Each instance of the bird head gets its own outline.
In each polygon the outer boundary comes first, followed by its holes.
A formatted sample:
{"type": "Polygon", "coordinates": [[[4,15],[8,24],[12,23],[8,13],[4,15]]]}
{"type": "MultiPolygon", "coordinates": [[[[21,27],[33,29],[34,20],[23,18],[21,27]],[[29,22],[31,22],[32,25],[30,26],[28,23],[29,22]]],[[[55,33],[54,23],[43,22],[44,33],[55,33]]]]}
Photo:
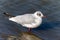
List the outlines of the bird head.
{"type": "Polygon", "coordinates": [[[37,11],[33,14],[37,17],[41,17],[39,18],[47,17],[43,15],[41,11],[37,11]]]}

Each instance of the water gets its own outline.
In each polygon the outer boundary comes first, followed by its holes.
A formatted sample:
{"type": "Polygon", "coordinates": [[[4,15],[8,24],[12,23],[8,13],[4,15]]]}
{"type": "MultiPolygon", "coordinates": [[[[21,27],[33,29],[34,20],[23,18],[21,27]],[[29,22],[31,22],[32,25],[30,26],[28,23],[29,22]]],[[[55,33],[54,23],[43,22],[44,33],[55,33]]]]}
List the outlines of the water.
{"type": "Polygon", "coordinates": [[[43,18],[43,22],[41,26],[35,29],[32,29],[32,32],[38,36],[44,39],[45,40],[60,40],[60,13],[59,15],[60,11],[60,0],[0,0],[0,32],[3,33],[9,34],[13,34],[17,35],[19,33],[15,31],[17,30],[15,30],[17,26],[18,29],[19,27],[19,31],[22,30],[22,31],[27,30],[26,28],[22,28],[20,25],[8,20],[3,14],[3,12],[7,12],[15,16],[18,15],[24,14],[27,13],[32,13],[38,10],[40,10],[43,14],[47,16],[47,18],[43,18]]]}

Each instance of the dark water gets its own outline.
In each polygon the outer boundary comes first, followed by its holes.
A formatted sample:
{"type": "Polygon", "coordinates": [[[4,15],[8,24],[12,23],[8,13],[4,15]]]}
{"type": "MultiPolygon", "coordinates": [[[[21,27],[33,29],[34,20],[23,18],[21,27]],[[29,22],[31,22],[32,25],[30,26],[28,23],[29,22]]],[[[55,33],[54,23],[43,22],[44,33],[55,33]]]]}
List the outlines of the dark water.
{"type": "MultiPolygon", "coordinates": [[[[14,29],[19,29],[19,32],[21,30],[22,31],[26,31],[27,29],[26,28],[22,28],[20,25],[10,21],[3,15],[3,12],[7,12],[11,14],[16,16],[17,15],[28,13],[32,13],[38,10],[40,10],[43,14],[47,16],[47,18],[44,18],[43,21],[42,25],[39,27],[35,29],[32,29],[32,32],[38,36],[44,39],[45,40],[60,40],[60,0],[0,0],[0,33],[12,34],[16,35],[19,33],[14,29]]],[[[2,39],[1,38],[1,40],[2,40],[2,39]]]]}

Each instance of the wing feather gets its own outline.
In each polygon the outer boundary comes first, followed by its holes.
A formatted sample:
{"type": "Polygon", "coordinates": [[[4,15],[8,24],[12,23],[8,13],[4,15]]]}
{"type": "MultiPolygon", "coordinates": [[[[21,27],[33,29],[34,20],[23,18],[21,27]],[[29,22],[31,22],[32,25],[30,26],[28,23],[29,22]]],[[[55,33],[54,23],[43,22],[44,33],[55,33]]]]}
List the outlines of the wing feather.
{"type": "Polygon", "coordinates": [[[15,17],[15,19],[17,22],[18,23],[23,24],[27,24],[34,23],[35,22],[35,18],[36,17],[32,16],[32,14],[24,14],[26,15],[21,15],[20,17],[20,15],[15,17]]]}

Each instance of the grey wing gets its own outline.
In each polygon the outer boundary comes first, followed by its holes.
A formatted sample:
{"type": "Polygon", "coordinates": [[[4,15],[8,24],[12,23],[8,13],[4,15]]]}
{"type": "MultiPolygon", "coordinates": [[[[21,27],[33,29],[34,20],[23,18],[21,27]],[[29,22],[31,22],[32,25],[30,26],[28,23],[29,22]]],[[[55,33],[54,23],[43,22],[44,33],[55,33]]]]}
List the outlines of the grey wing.
{"type": "Polygon", "coordinates": [[[16,16],[15,18],[18,23],[23,24],[28,24],[36,22],[35,21],[35,16],[34,18],[32,14],[25,14],[27,15],[16,16]]]}

